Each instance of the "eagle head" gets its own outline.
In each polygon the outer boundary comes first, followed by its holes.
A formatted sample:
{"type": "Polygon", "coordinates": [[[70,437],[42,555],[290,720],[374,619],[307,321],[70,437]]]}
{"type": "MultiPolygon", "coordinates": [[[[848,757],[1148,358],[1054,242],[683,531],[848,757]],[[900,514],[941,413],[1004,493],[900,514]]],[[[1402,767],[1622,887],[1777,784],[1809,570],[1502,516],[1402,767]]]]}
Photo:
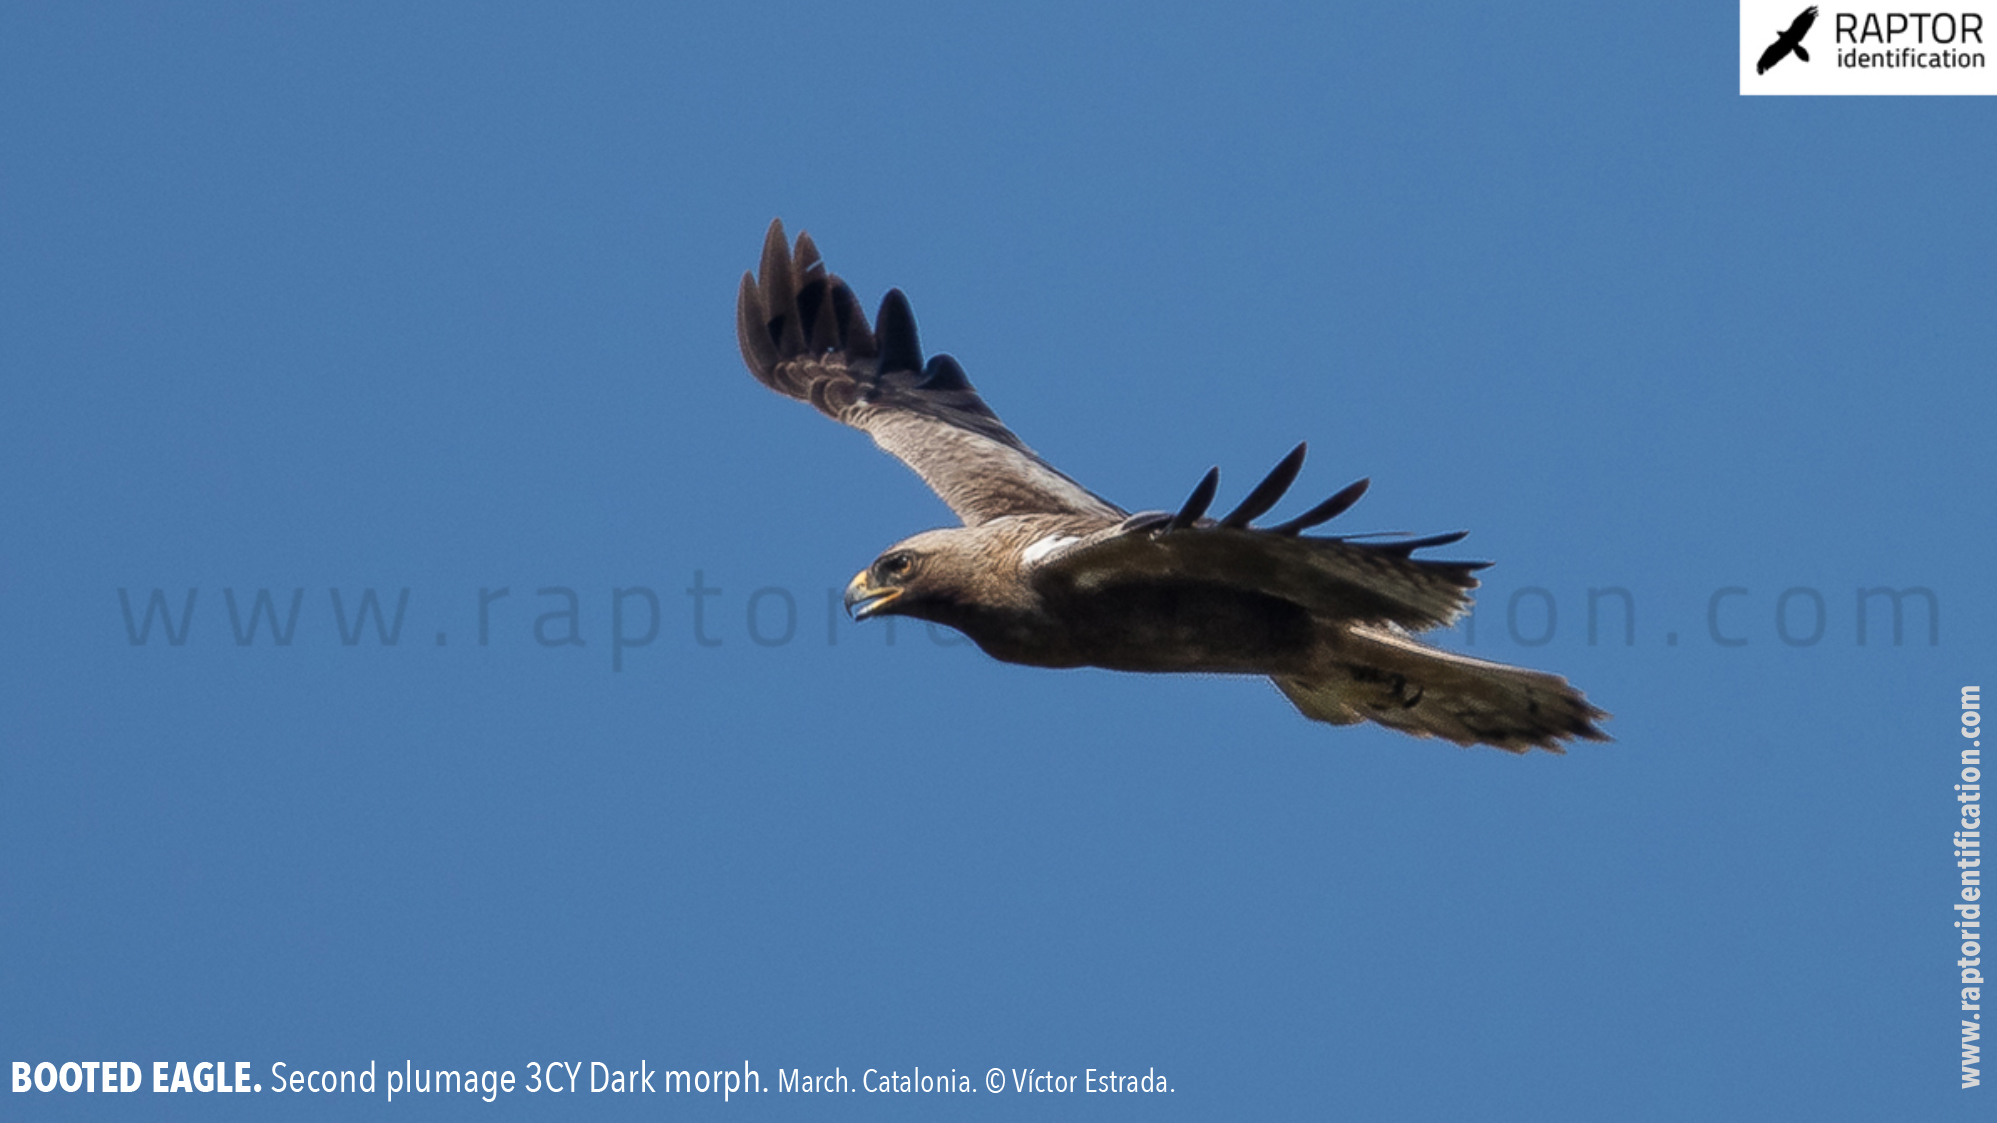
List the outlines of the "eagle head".
{"type": "Polygon", "coordinates": [[[867,568],[855,575],[846,588],[843,603],[855,621],[861,621],[877,615],[905,615],[915,604],[909,598],[919,582],[920,558],[915,551],[896,547],[881,555],[867,568]]]}
{"type": "Polygon", "coordinates": [[[983,601],[995,575],[985,570],[986,554],[981,536],[972,528],[951,528],[924,532],[891,546],[849,582],[844,595],[845,605],[856,621],[882,615],[903,615],[957,627],[965,611],[983,601]]]}

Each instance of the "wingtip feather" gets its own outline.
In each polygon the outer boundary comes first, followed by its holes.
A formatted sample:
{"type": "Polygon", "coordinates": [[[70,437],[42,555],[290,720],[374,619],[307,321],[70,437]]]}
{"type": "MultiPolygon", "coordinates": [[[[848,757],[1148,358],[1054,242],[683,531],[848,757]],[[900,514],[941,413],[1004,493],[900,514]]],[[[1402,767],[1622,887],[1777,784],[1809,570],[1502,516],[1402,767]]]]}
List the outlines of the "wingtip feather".
{"type": "Polygon", "coordinates": [[[768,330],[768,320],[764,309],[760,290],[753,274],[744,272],[738,297],[738,341],[746,365],[759,380],[766,381],[776,364],[778,356],[768,330]]]}
{"type": "Polygon", "coordinates": [[[1189,527],[1205,514],[1217,491],[1220,469],[1215,465],[1201,480],[1179,511],[1166,526],[1167,531],[1180,530],[1189,527]]]}
{"type": "Polygon", "coordinates": [[[797,238],[793,258],[793,268],[798,276],[807,280],[824,276],[826,272],[820,253],[808,232],[801,231],[797,238]]]}
{"type": "Polygon", "coordinates": [[[1220,526],[1232,528],[1246,528],[1256,518],[1267,512],[1288,490],[1299,474],[1307,452],[1307,444],[1300,442],[1242,501],[1238,506],[1220,521],[1220,526]]]}
{"type": "Polygon", "coordinates": [[[919,385],[922,389],[948,391],[970,391],[974,389],[962,367],[952,355],[939,354],[929,359],[923,370],[924,377],[919,385]]]}
{"type": "Polygon", "coordinates": [[[803,329],[795,312],[797,290],[790,251],[780,219],[773,221],[767,236],[760,265],[759,281],[762,292],[765,316],[771,327],[780,352],[789,353],[802,349],[804,342],[803,329]]]}
{"type": "Polygon", "coordinates": [[[891,288],[884,296],[878,310],[874,331],[879,351],[879,369],[883,372],[903,370],[917,372],[923,370],[923,359],[915,322],[908,300],[899,289],[891,288]]]}
{"type": "Polygon", "coordinates": [[[1370,478],[1361,478],[1303,514],[1277,526],[1269,528],[1270,532],[1290,536],[1299,535],[1301,531],[1328,521],[1343,513],[1359,501],[1370,487],[1370,478]]]}

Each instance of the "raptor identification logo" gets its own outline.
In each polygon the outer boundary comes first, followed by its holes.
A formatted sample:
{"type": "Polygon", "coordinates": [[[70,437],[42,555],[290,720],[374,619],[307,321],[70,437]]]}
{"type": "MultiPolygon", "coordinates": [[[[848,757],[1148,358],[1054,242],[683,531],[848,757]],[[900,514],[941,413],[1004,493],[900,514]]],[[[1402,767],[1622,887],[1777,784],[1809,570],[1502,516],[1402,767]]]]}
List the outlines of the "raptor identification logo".
{"type": "Polygon", "coordinates": [[[1740,94],[1745,95],[1997,95],[1997,2],[1950,3],[1942,10],[1878,4],[1804,4],[1794,0],[1740,0],[1740,94]]]}

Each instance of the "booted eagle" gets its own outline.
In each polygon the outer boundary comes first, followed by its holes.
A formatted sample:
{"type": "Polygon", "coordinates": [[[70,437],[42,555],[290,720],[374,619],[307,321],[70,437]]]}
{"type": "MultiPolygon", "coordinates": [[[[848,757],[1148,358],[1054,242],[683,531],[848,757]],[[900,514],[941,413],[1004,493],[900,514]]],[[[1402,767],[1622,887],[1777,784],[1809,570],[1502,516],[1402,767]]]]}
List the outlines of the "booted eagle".
{"type": "Polygon", "coordinates": [[[1305,457],[1301,444],[1224,517],[1208,518],[1219,469],[1210,470],[1177,512],[1129,513],[1093,493],[1034,453],[990,409],[953,358],[939,354],[925,361],[907,298],[890,289],[871,326],[849,285],[828,272],[808,234],[789,244],[779,220],[768,229],[759,275],[744,274],[738,302],[738,337],[745,363],[760,382],[867,434],[914,470],[962,520],[963,526],[926,531],[891,546],[849,583],[844,600],[856,619],[899,614],[955,628],[1000,661],[1052,668],[1091,666],[1124,671],[1266,675],[1310,719],[1342,725],[1368,720],[1414,735],[1523,752],[1533,746],[1560,752],[1564,738],[1608,739],[1594,722],[1606,716],[1559,676],[1456,655],[1416,642],[1409,633],[1449,624],[1467,608],[1481,563],[1415,559],[1416,550],[1457,542],[1465,533],[1383,542],[1302,534],[1350,508],[1369,485],[1362,479],[1298,516],[1273,526],[1253,526],[1293,484],[1305,457]]]}

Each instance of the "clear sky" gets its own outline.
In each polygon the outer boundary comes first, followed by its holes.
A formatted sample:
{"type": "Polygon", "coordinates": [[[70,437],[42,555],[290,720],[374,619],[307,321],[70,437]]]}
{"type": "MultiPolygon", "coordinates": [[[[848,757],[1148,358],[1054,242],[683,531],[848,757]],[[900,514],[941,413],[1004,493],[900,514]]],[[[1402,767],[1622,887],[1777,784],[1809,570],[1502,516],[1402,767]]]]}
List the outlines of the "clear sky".
{"type": "MultiPolygon", "coordinates": [[[[1991,683],[1997,122],[1988,100],[1741,99],[1732,8],[1436,5],[1091,8],[1086,5],[8,6],[0,10],[0,979],[0,1062],[250,1060],[254,1068],[513,1070],[557,1060],[631,1069],[937,1073],[1164,1073],[1166,1094],[748,1095],[346,1097],[307,1093],[256,1102],[259,1118],[492,1117],[1367,1119],[1991,1118],[1991,1090],[1959,1091],[1954,775],[1961,686],[1991,683]],[[868,299],[904,288],[930,351],[950,351],[1029,444],[1127,509],[1171,507],[1217,462],[1226,505],[1300,439],[1314,450],[1289,513],[1363,475],[1375,485],[1343,530],[1472,531],[1454,556],[1494,559],[1465,650],[1564,673],[1613,714],[1614,743],[1525,758],[1304,721],[1264,682],[1010,668],[918,625],[848,624],[828,598],[890,541],[950,519],[939,501],[864,438],[754,384],[735,351],[734,289],[779,214],[868,299]],[[237,642],[261,589],[292,629],[237,642]],[[392,645],[353,618],[368,589],[399,626],[392,645]]],[[[3,1093],[6,1117],[241,1117],[242,1100],[3,1093]]]]}

